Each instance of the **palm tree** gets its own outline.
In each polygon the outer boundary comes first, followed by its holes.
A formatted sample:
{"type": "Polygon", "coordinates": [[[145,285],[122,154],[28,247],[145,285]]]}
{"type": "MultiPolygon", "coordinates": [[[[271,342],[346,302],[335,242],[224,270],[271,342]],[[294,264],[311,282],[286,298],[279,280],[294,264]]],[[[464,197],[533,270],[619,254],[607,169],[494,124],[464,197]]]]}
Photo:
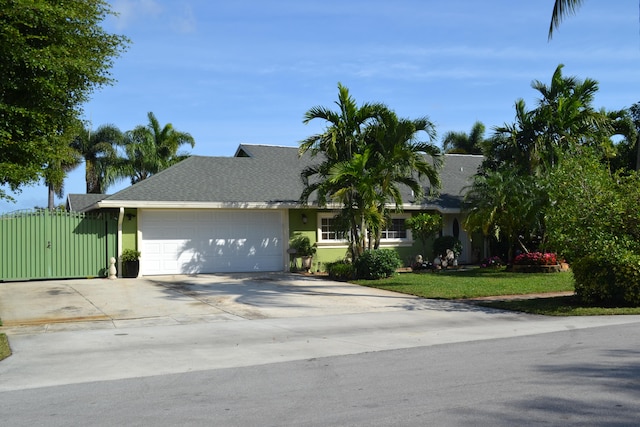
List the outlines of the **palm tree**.
{"type": "MultiPolygon", "coordinates": [[[[442,164],[441,152],[433,143],[436,137],[435,126],[427,117],[412,120],[406,119],[399,119],[394,112],[389,111],[381,116],[380,122],[370,126],[368,133],[372,140],[369,146],[373,147],[373,154],[369,167],[374,178],[377,194],[377,208],[379,215],[383,218],[388,218],[387,203],[394,202],[397,210],[403,205],[401,193],[401,187],[407,187],[414,193],[416,200],[420,200],[424,194],[423,179],[428,181],[430,190],[434,193],[440,188],[440,178],[438,172],[442,164]],[[428,142],[417,140],[420,134],[426,134],[428,142]]],[[[379,248],[381,228],[375,228],[375,248],[379,248]]]]}
{"type": "Polygon", "coordinates": [[[363,144],[363,132],[367,125],[374,122],[387,107],[379,103],[368,103],[358,106],[346,87],[338,83],[339,94],[337,103],[338,111],[333,111],[325,107],[319,106],[312,107],[305,113],[303,123],[307,124],[313,120],[319,119],[327,122],[327,128],[323,133],[310,136],[300,143],[299,152],[303,154],[309,151],[313,155],[320,153],[333,161],[342,161],[350,159],[353,153],[358,152],[363,144]]]}
{"type": "Polygon", "coordinates": [[[581,6],[583,0],[555,0],[548,34],[548,38],[550,41],[553,35],[553,31],[558,28],[562,20],[567,16],[575,13],[577,9],[581,6]]]}
{"type": "Polygon", "coordinates": [[[496,128],[496,132],[511,143],[508,151],[502,154],[504,161],[515,160],[522,170],[531,173],[538,173],[553,167],[561,155],[574,154],[581,145],[592,145],[598,137],[598,131],[612,124],[607,115],[595,110],[591,104],[599,86],[596,81],[588,78],[582,81],[574,77],[563,77],[562,72],[563,65],[561,63],[554,72],[550,86],[536,80],[531,84],[541,95],[534,110],[527,110],[523,99],[516,101],[516,123],[496,128]]]}
{"type": "Polygon", "coordinates": [[[322,106],[313,107],[306,112],[303,120],[305,124],[317,119],[325,121],[328,125],[323,133],[313,135],[300,142],[299,152],[301,156],[309,151],[312,157],[321,156],[321,162],[303,169],[301,176],[305,187],[300,198],[301,203],[306,204],[315,192],[318,206],[326,206],[328,202],[340,203],[342,207],[341,216],[348,228],[349,237],[352,259],[356,260],[363,248],[364,231],[363,226],[366,203],[363,198],[363,194],[358,192],[357,184],[351,177],[349,168],[358,167],[364,168],[368,162],[369,154],[365,153],[364,132],[368,125],[375,122],[382,112],[388,109],[380,103],[358,105],[345,86],[338,82],[338,110],[334,111],[322,106]]]}
{"type": "Polygon", "coordinates": [[[474,180],[465,196],[464,204],[467,215],[464,222],[465,229],[472,231],[480,231],[486,236],[491,236],[499,240],[506,240],[508,247],[508,260],[513,259],[513,248],[516,243],[526,252],[528,251],[521,236],[526,236],[534,234],[540,235],[543,228],[543,206],[549,204],[545,189],[541,185],[539,180],[531,176],[521,174],[519,170],[511,167],[504,167],[500,170],[475,175],[474,180]]]}
{"type": "Polygon", "coordinates": [[[114,125],[107,124],[101,126],[94,132],[87,128],[83,128],[79,135],[74,139],[71,145],[84,159],[85,163],[85,168],[86,194],[100,194],[105,193],[107,189],[114,181],[113,169],[117,161],[117,152],[116,147],[122,144],[123,133],[114,125]]]}
{"type": "Polygon", "coordinates": [[[412,120],[398,119],[395,113],[382,104],[364,104],[359,107],[344,86],[339,84],[338,112],[315,106],[305,114],[305,123],[318,118],[329,122],[325,132],[310,137],[302,141],[299,150],[302,155],[309,151],[313,157],[322,154],[321,162],[303,169],[302,178],[305,186],[300,198],[301,202],[307,204],[312,194],[316,194],[318,206],[326,206],[329,201],[341,206],[339,222],[347,225],[352,258],[356,260],[364,248],[367,236],[373,231],[374,236],[369,238],[369,247],[372,240],[379,241],[379,234],[387,216],[387,203],[395,202],[397,208],[402,205],[401,185],[409,187],[420,197],[423,192],[421,179],[426,177],[432,188],[438,188],[440,182],[437,170],[440,165],[439,149],[430,142],[417,141],[416,134],[424,131],[430,141],[436,138],[434,126],[427,118],[412,120]]]}
{"type": "Polygon", "coordinates": [[[54,196],[63,197],[64,191],[64,180],[67,174],[78,166],[81,162],[81,158],[75,150],[66,144],[61,144],[59,150],[52,154],[47,165],[44,170],[44,179],[48,192],[48,201],[47,206],[49,210],[55,210],[55,200],[54,196]]]}
{"type": "Polygon", "coordinates": [[[164,169],[186,158],[188,154],[178,152],[179,147],[186,144],[194,148],[195,142],[192,136],[188,133],[177,131],[170,122],[162,127],[153,113],[149,111],[148,116],[149,122],[146,126],[140,125],[132,130],[125,133],[123,145],[124,145],[125,157],[121,159],[117,167],[117,176],[130,178],[132,184],[139,182],[164,169]]]}
{"type": "Polygon", "coordinates": [[[451,131],[445,134],[442,141],[443,149],[446,153],[469,154],[482,154],[482,146],[484,139],[485,125],[478,121],[473,125],[469,134],[462,132],[457,132],[451,131]]]}

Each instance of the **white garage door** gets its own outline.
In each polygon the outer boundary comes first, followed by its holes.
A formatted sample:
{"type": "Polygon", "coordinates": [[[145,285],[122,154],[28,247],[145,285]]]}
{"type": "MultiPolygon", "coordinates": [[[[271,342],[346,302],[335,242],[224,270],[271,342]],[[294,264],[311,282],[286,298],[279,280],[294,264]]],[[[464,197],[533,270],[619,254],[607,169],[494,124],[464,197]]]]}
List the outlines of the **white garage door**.
{"type": "Polygon", "coordinates": [[[283,215],[282,211],[190,210],[143,210],[140,215],[140,227],[142,236],[141,251],[141,273],[147,275],[263,271],[281,271],[283,267],[283,215]]]}

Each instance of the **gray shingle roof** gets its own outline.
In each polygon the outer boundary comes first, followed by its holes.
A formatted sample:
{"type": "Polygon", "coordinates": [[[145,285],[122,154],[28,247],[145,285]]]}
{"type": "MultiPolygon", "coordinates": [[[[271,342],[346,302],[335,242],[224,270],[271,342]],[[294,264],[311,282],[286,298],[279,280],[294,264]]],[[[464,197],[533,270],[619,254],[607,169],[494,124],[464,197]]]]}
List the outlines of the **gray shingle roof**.
{"type": "MultiPolygon", "coordinates": [[[[308,155],[299,158],[297,147],[290,147],[242,144],[238,149],[235,157],[215,157],[193,156],[149,178],[103,199],[111,205],[120,201],[123,207],[131,206],[135,202],[175,202],[237,204],[252,203],[281,204],[296,204],[303,189],[300,174],[303,168],[321,161],[308,155]]],[[[441,175],[443,185],[440,198],[422,201],[422,206],[450,209],[458,209],[461,198],[461,191],[469,182],[470,177],[475,173],[482,160],[482,156],[446,155],[441,175]]],[[[405,194],[403,198],[405,203],[414,202],[412,194],[405,194]]]]}
{"type": "Polygon", "coordinates": [[[459,209],[461,204],[466,187],[472,183],[472,178],[476,173],[482,162],[483,157],[479,155],[445,154],[443,167],[440,171],[440,176],[442,184],[440,191],[440,195],[434,200],[429,200],[427,196],[422,203],[434,204],[440,207],[448,209],[459,209]]]}
{"type": "Polygon", "coordinates": [[[98,202],[108,197],[106,194],[69,194],[67,198],[67,207],[68,211],[83,212],[88,209],[94,205],[98,202]]]}
{"type": "Polygon", "coordinates": [[[298,157],[297,148],[269,146],[240,146],[253,157],[214,157],[192,156],[177,164],[149,178],[110,196],[106,200],[133,201],[205,202],[238,203],[256,202],[277,203],[296,203],[303,188],[300,176],[301,166],[306,163],[298,157]]]}

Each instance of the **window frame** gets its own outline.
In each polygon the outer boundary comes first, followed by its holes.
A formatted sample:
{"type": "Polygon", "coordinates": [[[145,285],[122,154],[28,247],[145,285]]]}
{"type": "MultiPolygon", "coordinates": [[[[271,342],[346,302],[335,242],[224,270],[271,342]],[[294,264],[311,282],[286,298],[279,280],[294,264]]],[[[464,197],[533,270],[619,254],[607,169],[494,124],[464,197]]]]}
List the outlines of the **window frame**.
{"type": "MultiPolygon", "coordinates": [[[[335,218],[336,214],[332,212],[317,212],[317,245],[325,247],[333,246],[340,247],[348,246],[348,239],[323,239],[322,220],[325,219],[331,219],[335,218]]],[[[411,246],[413,243],[413,237],[410,228],[406,227],[406,220],[411,217],[411,213],[395,213],[391,215],[391,219],[401,219],[405,220],[406,237],[402,238],[381,238],[380,242],[380,246],[411,246]]]]}
{"type": "Polygon", "coordinates": [[[323,239],[322,234],[323,233],[322,226],[323,226],[322,221],[324,219],[335,219],[336,214],[331,212],[318,212],[317,217],[317,245],[326,247],[329,246],[337,246],[341,247],[348,246],[348,239],[323,239]]]}
{"type": "Polygon", "coordinates": [[[413,244],[413,239],[412,234],[410,228],[406,226],[406,220],[411,217],[411,213],[394,213],[390,215],[392,220],[398,219],[402,219],[405,221],[405,225],[406,237],[402,238],[380,238],[380,246],[400,246],[405,245],[409,246],[413,244]]]}

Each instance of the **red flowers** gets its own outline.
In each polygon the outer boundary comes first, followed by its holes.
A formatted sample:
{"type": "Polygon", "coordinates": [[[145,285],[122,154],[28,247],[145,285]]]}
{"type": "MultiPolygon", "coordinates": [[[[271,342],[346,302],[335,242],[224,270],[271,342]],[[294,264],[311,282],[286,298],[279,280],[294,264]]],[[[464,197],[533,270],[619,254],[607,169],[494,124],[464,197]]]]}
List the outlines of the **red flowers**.
{"type": "Polygon", "coordinates": [[[554,253],[531,252],[521,254],[515,257],[514,262],[515,265],[554,265],[558,264],[557,255],[554,253]]]}

